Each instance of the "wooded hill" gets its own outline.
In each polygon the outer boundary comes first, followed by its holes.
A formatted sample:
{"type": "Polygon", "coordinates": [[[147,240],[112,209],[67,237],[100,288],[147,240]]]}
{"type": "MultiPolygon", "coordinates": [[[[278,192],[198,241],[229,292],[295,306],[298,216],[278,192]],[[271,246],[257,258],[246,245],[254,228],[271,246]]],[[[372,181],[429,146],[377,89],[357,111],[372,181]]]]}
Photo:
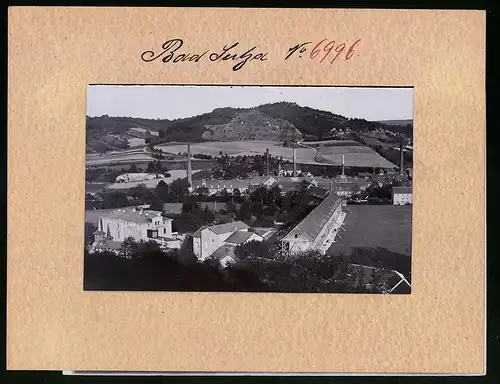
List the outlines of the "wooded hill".
{"type": "Polygon", "coordinates": [[[323,140],[337,137],[340,131],[346,132],[350,134],[363,134],[375,131],[393,133],[411,140],[413,135],[413,128],[412,123],[404,125],[391,123],[371,122],[361,119],[352,119],[326,111],[300,106],[295,103],[279,102],[246,109],[229,107],[216,109],[211,112],[192,117],[173,120],[161,119],[147,119],[128,117],[111,117],[106,115],[99,117],[87,117],[87,140],[96,139],[108,133],[121,134],[134,127],[138,127],[159,132],[160,136],[155,142],[197,142],[211,140],[246,140],[250,138],[256,140],[274,140],[284,137],[300,138],[306,140],[323,140]]]}

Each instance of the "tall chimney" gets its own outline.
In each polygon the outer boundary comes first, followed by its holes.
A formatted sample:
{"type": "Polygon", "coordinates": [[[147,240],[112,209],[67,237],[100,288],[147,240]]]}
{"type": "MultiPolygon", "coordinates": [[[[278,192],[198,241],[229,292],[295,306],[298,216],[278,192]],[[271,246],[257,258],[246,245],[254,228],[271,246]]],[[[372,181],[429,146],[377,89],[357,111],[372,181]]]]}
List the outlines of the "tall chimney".
{"type": "Polygon", "coordinates": [[[266,149],[266,176],[269,176],[269,149],[266,149]]]}
{"type": "Polygon", "coordinates": [[[399,171],[400,175],[403,175],[404,171],[404,165],[403,167],[404,159],[404,147],[402,141],[400,144],[400,164],[399,171]]]}
{"type": "Polygon", "coordinates": [[[187,144],[187,154],[188,158],[187,165],[187,178],[190,185],[191,188],[192,186],[192,175],[191,156],[191,149],[190,144],[187,144]]]}
{"type": "Polygon", "coordinates": [[[293,150],[293,176],[294,178],[297,177],[296,164],[296,149],[294,145],[293,150]]]}
{"type": "Polygon", "coordinates": [[[342,173],[342,177],[346,176],[345,175],[344,159],[344,155],[342,153],[341,158],[342,173]]]}

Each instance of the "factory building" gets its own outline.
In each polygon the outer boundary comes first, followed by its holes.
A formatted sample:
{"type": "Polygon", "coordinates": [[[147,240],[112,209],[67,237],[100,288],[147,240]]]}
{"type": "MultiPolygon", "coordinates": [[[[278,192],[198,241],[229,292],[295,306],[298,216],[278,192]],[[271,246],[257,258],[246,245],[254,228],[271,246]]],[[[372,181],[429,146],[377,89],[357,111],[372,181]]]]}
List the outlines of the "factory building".
{"type": "Polygon", "coordinates": [[[281,240],[281,247],[284,252],[296,253],[311,250],[317,250],[324,254],[328,249],[342,225],[346,213],[342,212],[343,199],[335,194],[331,193],[301,222],[295,227],[285,236],[281,240]]]}
{"type": "Polygon", "coordinates": [[[163,246],[171,248],[180,248],[180,240],[174,238],[172,231],[172,219],[164,218],[159,211],[148,210],[140,208],[122,208],[105,213],[99,217],[98,224],[98,230],[94,233],[95,239],[93,246],[94,249],[105,247],[108,242],[111,244],[121,243],[127,238],[132,238],[136,241],[154,241],[163,246]]]}

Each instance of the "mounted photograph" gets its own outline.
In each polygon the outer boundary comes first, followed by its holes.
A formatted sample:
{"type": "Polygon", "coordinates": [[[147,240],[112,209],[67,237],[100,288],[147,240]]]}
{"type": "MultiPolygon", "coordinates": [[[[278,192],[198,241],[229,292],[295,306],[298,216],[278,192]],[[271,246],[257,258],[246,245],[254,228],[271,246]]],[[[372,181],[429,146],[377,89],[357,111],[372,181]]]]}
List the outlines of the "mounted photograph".
{"type": "Polygon", "coordinates": [[[84,254],[83,288],[87,291],[156,291],[411,294],[413,174],[413,87],[252,86],[210,85],[89,85],[87,89],[84,254]]]}

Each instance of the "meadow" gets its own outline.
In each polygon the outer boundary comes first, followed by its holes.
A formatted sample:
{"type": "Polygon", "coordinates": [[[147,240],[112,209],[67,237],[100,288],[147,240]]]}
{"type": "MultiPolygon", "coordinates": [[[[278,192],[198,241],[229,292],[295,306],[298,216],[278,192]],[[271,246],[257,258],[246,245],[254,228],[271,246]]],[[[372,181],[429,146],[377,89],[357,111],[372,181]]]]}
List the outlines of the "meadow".
{"type": "Polygon", "coordinates": [[[343,209],[346,213],[346,217],[344,223],[345,231],[341,231],[335,242],[329,249],[329,253],[349,253],[355,248],[375,248],[380,247],[399,254],[407,256],[411,256],[412,225],[412,206],[378,205],[349,205],[343,209]]]}
{"type": "MultiPolygon", "coordinates": [[[[311,148],[300,147],[296,148],[296,162],[302,164],[325,165],[333,165],[337,166],[341,164],[342,155],[344,155],[344,163],[346,166],[369,167],[391,168],[395,166],[370,148],[359,144],[355,142],[333,141],[322,143],[318,142],[304,143],[311,148]]],[[[229,142],[215,142],[191,143],[191,154],[206,154],[214,156],[218,156],[221,152],[229,156],[247,156],[262,155],[268,149],[271,156],[282,157],[286,160],[293,161],[293,149],[290,147],[284,147],[281,142],[265,141],[231,141],[229,142]]],[[[156,147],[168,153],[175,154],[187,152],[187,146],[184,144],[164,144],[156,147]]]]}

